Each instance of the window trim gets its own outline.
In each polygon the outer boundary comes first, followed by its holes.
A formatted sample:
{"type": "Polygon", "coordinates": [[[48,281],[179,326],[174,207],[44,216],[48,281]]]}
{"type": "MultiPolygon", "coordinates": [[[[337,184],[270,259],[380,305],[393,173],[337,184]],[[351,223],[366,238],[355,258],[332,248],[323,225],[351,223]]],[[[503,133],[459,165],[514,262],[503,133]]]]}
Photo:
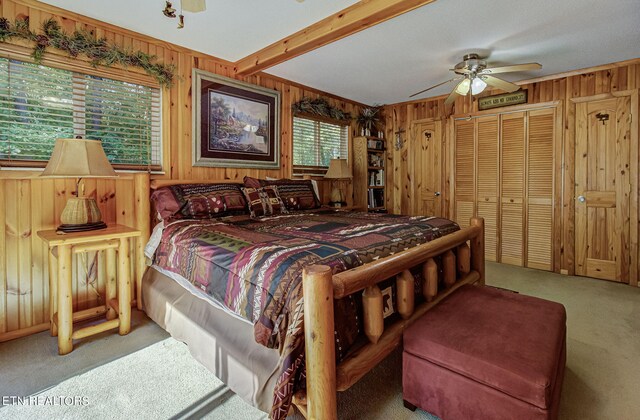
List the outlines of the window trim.
{"type": "Polygon", "coordinates": [[[351,134],[349,129],[351,122],[324,117],[313,114],[298,112],[293,112],[291,122],[291,159],[292,175],[293,177],[314,176],[324,176],[328,170],[328,166],[296,165],[293,163],[294,159],[294,140],[293,136],[294,132],[294,119],[297,118],[305,119],[320,123],[325,123],[339,126],[346,131],[346,157],[348,164],[351,160],[349,154],[351,134]]]}

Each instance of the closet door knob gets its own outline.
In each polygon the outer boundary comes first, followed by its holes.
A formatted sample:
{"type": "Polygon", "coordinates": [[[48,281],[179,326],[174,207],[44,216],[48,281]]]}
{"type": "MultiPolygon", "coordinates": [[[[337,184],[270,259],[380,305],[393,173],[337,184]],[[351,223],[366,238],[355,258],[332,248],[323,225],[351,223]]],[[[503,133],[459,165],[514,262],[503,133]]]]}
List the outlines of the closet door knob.
{"type": "Polygon", "coordinates": [[[586,198],[583,196],[581,195],[577,197],[577,199],[580,203],[584,203],[586,202],[586,198]]]}
{"type": "Polygon", "coordinates": [[[441,193],[440,191],[436,191],[434,194],[434,196],[438,197],[439,195],[440,197],[441,193]]]}

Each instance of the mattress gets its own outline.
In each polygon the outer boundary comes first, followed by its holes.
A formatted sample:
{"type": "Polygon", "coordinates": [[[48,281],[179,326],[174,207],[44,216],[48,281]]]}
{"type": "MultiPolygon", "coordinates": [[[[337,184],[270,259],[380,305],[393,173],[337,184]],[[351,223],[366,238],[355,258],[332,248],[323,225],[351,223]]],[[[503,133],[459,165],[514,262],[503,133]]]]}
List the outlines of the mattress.
{"type": "Polygon", "coordinates": [[[142,281],[142,298],[144,309],[148,316],[174,338],[186,344],[192,356],[210,370],[233,391],[250,404],[266,412],[270,411],[273,401],[273,393],[279,370],[279,350],[265,347],[255,342],[252,324],[228,313],[223,309],[214,305],[209,301],[197,296],[176,281],[153,267],[149,267],[142,281]]]}

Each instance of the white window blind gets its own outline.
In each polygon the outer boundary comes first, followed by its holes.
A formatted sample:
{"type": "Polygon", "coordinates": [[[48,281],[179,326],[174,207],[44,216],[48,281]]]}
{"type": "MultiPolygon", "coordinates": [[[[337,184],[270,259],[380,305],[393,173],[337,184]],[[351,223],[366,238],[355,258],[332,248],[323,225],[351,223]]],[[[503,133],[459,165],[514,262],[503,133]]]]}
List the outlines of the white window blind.
{"type": "Polygon", "coordinates": [[[56,139],[77,136],[101,140],[105,151],[110,161],[115,167],[135,169],[143,168],[160,169],[161,161],[161,146],[160,89],[13,60],[0,57],[0,158],[6,166],[43,166],[50,157],[56,139]]]}
{"type": "Polygon", "coordinates": [[[330,159],[339,157],[342,158],[348,158],[348,126],[328,123],[300,117],[294,117],[293,124],[293,169],[295,174],[310,173],[324,173],[329,165],[330,159]]]}

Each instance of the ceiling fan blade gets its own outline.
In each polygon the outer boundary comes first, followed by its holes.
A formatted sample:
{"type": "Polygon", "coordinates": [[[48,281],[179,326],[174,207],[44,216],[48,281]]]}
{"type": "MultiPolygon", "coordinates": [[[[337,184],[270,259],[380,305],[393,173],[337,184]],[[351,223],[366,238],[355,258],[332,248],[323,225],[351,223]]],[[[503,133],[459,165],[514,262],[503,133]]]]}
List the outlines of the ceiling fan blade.
{"type": "Polygon", "coordinates": [[[449,69],[449,71],[452,71],[458,74],[469,74],[473,72],[469,69],[463,68],[455,68],[453,69],[449,69]]]}
{"type": "Polygon", "coordinates": [[[521,71],[536,70],[543,68],[539,63],[525,63],[523,64],[513,65],[497,67],[483,69],[479,74],[493,74],[511,72],[521,71]]]}
{"type": "Polygon", "coordinates": [[[454,103],[457,98],[457,97],[461,95],[457,92],[458,86],[464,82],[464,80],[460,82],[456,85],[456,86],[451,92],[447,98],[444,103],[446,107],[454,103]]]}
{"type": "Polygon", "coordinates": [[[199,12],[205,11],[206,9],[206,5],[205,0],[181,0],[181,5],[183,10],[186,11],[194,13],[199,12]]]}
{"type": "Polygon", "coordinates": [[[510,93],[519,90],[520,86],[504,80],[492,76],[486,75],[482,75],[481,78],[483,80],[489,85],[500,89],[510,93]]]}
{"type": "Polygon", "coordinates": [[[451,79],[432,86],[419,92],[413,94],[409,96],[410,98],[418,95],[425,92],[440,86],[455,80],[459,80],[462,78],[453,78],[451,79]]]}

